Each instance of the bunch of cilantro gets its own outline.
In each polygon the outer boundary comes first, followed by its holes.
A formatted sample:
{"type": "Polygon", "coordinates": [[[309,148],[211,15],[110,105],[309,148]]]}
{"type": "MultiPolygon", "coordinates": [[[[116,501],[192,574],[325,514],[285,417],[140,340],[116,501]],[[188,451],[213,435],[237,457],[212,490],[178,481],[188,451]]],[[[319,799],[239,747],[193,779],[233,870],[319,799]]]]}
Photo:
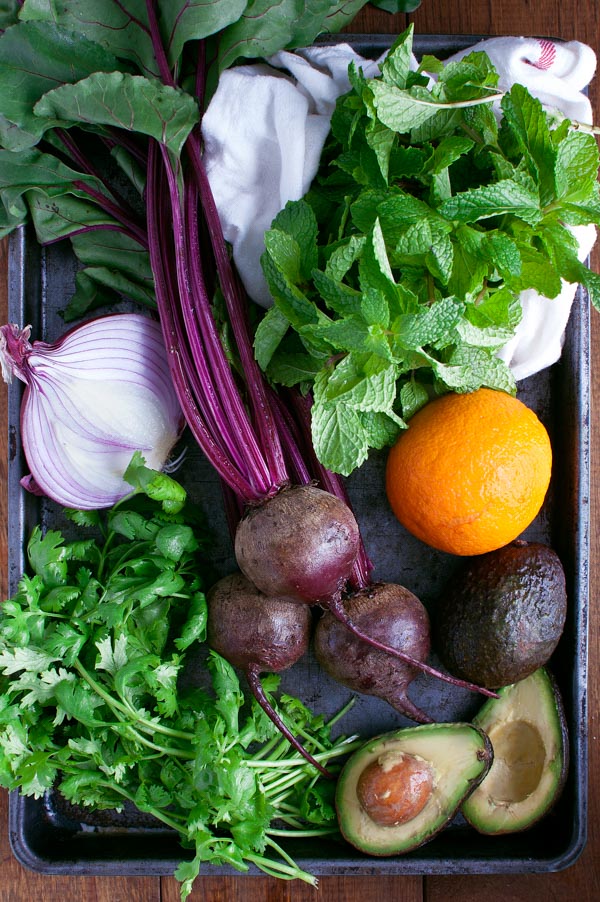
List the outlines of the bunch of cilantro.
{"type": "Polygon", "coordinates": [[[561,291],[561,279],[586,286],[593,304],[600,308],[600,277],[577,259],[578,244],[568,226],[600,222],[598,174],[599,157],[596,139],[556,113],[549,113],[518,83],[504,95],[497,90],[498,76],[486,54],[476,52],[446,64],[426,55],[415,72],[411,70],[412,27],[397,39],[376,78],[367,80],[351,66],[351,91],[339,100],[318,174],[305,199],[288,204],[267,232],[263,266],[275,303],[261,322],[255,339],[258,359],[273,381],[286,385],[298,384],[313,391],[312,437],[317,456],[329,469],[347,475],[365,460],[371,449],[391,445],[412,415],[436,393],[468,392],[484,386],[515,393],[513,375],[496,352],[513,334],[521,316],[520,292],[530,288],[551,299],[561,291]]]}
{"type": "MultiPolygon", "coordinates": [[[[246,870],[251,864],[269,874],[288,879],[297,878],[316,884],[315,879],[296,865],[279,842],[279,838],[337,833],[330,781],[322,778],[280,735],[256,703],[245,699],[232,666],[214,653],[207,653],[208,688],[186,673],[186,657],[204,637],[206,617],[204,582],[207,577],[205,528],[176,480],[146,468],[140,454],[135,454],[126,474],[133,493],[107,512],[65,511],[79,533],[89,528],[90,538],[67,539],[60,531],[34,529],[27,547],[31,575],[22,576],[16,595],[3,604],[0,621],[0,785],[37,797],[56,788],[69,802],[97,809],[120,809],[128,802],[174,830],[190,853],[176,871],[185,900],[203,861],[246,870]]],[[[331,727],[291,696],[272,697],[279,679],[269,675],[264,682],[272,702],[317,758],[327,762],[353,749],[352,740],[330,740],[331,727]]]]}

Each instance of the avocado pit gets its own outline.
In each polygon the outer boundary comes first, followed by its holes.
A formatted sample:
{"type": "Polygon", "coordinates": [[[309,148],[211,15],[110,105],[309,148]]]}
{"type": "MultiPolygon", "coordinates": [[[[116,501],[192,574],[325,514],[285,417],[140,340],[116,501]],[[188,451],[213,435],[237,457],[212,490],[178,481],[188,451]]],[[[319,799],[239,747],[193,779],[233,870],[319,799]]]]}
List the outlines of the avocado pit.
{"type": "Polygon", "coordinates": [[[378,825],[391,827],[409,822],[420,813],[432,796],[434,784],[434,774],[431,765],[423,758],[400,751],[389,751],[383,753],[364,768],[357,781],[357,798],[363,810],[378,825]]]}
{"type": "Polygon", "coordinates": [[[372,738],[353,753],[344,765],[338,778],[335,800],[340,830],[345,839],[360,851],[379,856],[402,854],[417,848],[430,840],[451,821],[465,799],[484,778],[490,768],[493,757],[492,745],[487,735],[475,725],[468,723],[433,723],[404,728],[372,738]]]}

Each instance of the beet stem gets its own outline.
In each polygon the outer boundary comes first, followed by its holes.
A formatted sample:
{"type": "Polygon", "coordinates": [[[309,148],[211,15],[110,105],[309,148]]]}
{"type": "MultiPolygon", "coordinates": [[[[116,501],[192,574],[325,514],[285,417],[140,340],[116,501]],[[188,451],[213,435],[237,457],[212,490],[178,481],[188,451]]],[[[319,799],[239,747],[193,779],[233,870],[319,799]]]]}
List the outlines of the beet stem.
{"type": "Polygon", "coordinates": [[[246,676],[251,690],[258,703],[277,728],[301,755],[310,763],[314,766],[325,776],[330,779],[335,779],[335,776],[325,768],[309,753],[292,733],[275,710],[269,701],[264,691],[260,677],[260,668],[256,665],[250,664],[246,669],[246,676]]]}
{"type": "Polygon", "coordinates": [[[330,599],[325,606],[330,613],[357,637],[373,647],[397,658],[405,663],[430,675],[456,686],[494,698],[498,698],[498,694],[492,691],[442,672],[433,667],[371,637],[354,624],[343,605],[341,597],[337,596],[330,599]]]}

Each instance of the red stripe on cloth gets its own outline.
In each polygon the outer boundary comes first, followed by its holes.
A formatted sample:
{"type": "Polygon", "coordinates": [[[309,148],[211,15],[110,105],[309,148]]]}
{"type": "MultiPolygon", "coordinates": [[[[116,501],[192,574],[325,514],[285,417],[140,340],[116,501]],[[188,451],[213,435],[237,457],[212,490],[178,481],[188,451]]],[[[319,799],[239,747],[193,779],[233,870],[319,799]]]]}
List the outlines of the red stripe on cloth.
{"type": "Polygon", "coordinates": [[[552,41],[541,39],[537,42],[540,46],[540,55],[536,62],[526,58],[522,59],[526,64],[541,70],[548,70],[553,64],[556,57],[556,46],[552,41]]]}
{"type": "Polygon", "coordinates": [[[548,40],[539,40],[538,42],[541,48],[541,53],[539,58],[534,65],[540,69],[549,69],[553,64],[556,57],[556,48],[554,43],[548,40]]]}

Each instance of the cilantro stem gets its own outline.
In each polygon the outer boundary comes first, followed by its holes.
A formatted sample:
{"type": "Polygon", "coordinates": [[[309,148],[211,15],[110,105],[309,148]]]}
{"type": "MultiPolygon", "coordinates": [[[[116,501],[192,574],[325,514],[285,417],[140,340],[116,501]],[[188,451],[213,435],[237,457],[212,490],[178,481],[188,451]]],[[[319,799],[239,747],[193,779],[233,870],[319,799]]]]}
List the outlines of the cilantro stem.
{"type": "MultiPolygon", "coordinates": [[[[356,734],[343,739],[335,746],[322,752],[316,752],[315,757],[320,761],[326,763],[332,758],[347,754],[360,746],[361,742],[360,737],[356,734]]],[[[295,755],[287,758],[265,761],[258,760],[254,758],[247,761],[248,766],[253,767],[266,767],[266,769],[275,769],[287,767],[295,767],[300,769],[305,767],[305,760],[299,755],[295,755]]]]}
{"type": "MultiPolygon", "coordinates": [[[[99,684],[77,659],[74,663],[74,667],[90,686],[106,703],[114,712],[126,715],[147,732],[153,734],[157,732],[172,738],[178,738],[191,743],[194,738],[193,733],[175,730],[153,721],[149,721],[142,717],[131,706],[116,699],[99,684]]],[[[190,754],[185,757],[194,758],[190,754]]]]}
{"type": "Polygon", "coordinates": [[[267,845],[279,854],[287,864],[281,863],[253,853],[247,853],[245,857],[250,861],[255,864],[264,872],[273,876],[290,879],[299,879],[317,888],[318,884],[317,878],[298,867],[287,853],[274,841],[267,836],[266,841],[267,845]]]}
{"type": "Polygon", "coordinates": [[[146,747],[158,752],[163,755],[193,761],[196,756],[184,750],[168,746],[160,746],[145,737],[137,730],[133,724],[124,723],[124,725],[136,741],[146,747]]]}
{"type": "Polygon", "coordinates": [[[339,832],[338,827],[321,827],[323,828],[307,829],[302,829],[300,828],[291,830],[279,829],[268,829],[267,833],[270,836],[277,836],[285,838],[309,838],[313,837],[338,834],[339,832]]]}
{"type": "Polygon", "coordinates": [[[289,748],[289,744],[287,740],[283,741],[281,735],[278,734],[263,745],[253,756],[253,758],[248,761],[255,761],[259,764],[263,764],[265,759],[276,760],[271,756],[275,755],[279,756],[289,748]]]}
{"type": "MultiPolygon", "coordinates": [[[[148,807],[143,810],[157,819],[176,832],[181,835],[186,835],[185,828],[177,823],[171,816],[164,814],[161,810],[154,807],[148,807]]],[[[114,784],[106,782],[101,784],[108,789],[116,792],[129,801],[139,809],[139,804],[136,800],[135,796],[118,784],[114,784]]],[[[185,824],[185,819],[182,817],[182,823],[185,824]]]]}
{"type": "MultiPolygon", "coordinates": [[[[353,695],[343,707],[338,710],[326,723],[329,730],[350,711],[355,703],[356,699],[353,695]]],[[[346,740],[341,737],[338,741],[342,742],[346,740]]]]}

